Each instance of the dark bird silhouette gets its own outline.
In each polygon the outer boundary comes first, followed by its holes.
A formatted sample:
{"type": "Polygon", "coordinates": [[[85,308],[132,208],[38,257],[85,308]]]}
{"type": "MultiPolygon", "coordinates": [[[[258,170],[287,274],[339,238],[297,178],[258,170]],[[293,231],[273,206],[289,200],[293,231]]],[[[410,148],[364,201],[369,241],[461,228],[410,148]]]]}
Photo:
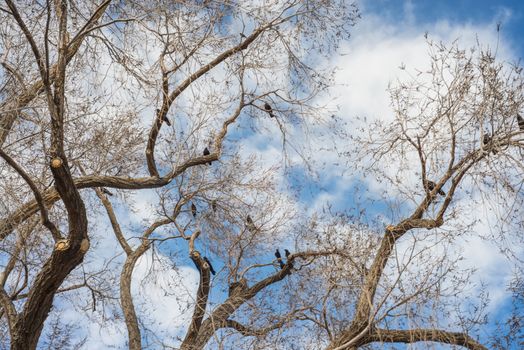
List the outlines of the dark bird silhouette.
{"type": "MultiPolygon", "coordinates": [[[[203,155],[206,156],[210,155],[210,152],[208,148],[206,146],[203,152],[203,155]]],[[[212,164],[211,160],[209,163],[208,161],[208,165],[212,165],[212,164]]]]}
{"type": "Polygon", "coordinates": [[[246,226],[248,230],[252,232],[256,230],[256,227],[250,215],[248,215],[246,219],[246,226]]]}
{"type": "Polygon", "coordinates": [[[197,214],[197,208],[195,204],[193,202],[191,205],[191,211],[194,218],[196,218],[197,214]]]}
{"type": "Polygon", "coordinates": [[[113,193],[112,193],[108,190],[107,189],[102,187],[101,190],[102,193],[107,194],[105,195],[113,196],[113,193]]]}
{"type": "Polygon", "coordinates": [[[275,116],[272,111],[273,111],[271,105],[269,103],[265,102],[264,107],[265,111],[270,115],[270,117],[274,118],[275,116]]]}
{"type": "Polygon", "coordinates": [[[213,212],[216,212],[217,208],[217,202],[216,200],[212,200],[211,205],[213,212]]]}
{"type": "Polygon", "coordinates": [[[278,249],[276,249],[275,254],[275,256],[279,264],[281,269],[283,269],[285,265],[282,260],[282,259],[281,255],[278,249]]]}
{"type": "Polygon", "coordinates": [[[209,266],[210,271],[212,275],[216,275],[216,272],[213,267],[211,263],[207,257],[202,258],[204,259],[204,260],[209,266]]]}
{"type": "Polygon", "coordinates": [[[483,136],[482,137],[482,142],[484,146],[488,151],[489,154],[489,148],[491,148],[491,152],[495,155],[499,152],[493,147],[492,146],[492,138],[488,132],[485,132],[483,136]]]}
{"type": "MultiPolygon", "coordinates": [[[[286,263],[290,265],[290,266],[292,270],[294,266],[293,266],[292,262],[289,261],[289,256],[292,254],[288,251],[290,250],[285,249],[285,255],[287,260],[286,263]]],[[[290,273],[291,275],[291,272],[290,273]]]]}
{"type": "MultiPolygon", "coordinates": [[[[170,121],[167,117],[168,116],[163,115],[162,118],[163,121],[169,126],[171,126],[171,122],[170,121]]],[[[157,114],[160,114],[160,109],[156,109],[157,114]]]]}
{"type": "Polygon", "coordinates": [[[482,137],[482,142],[484,146],[486,146],[490,143],[491,139],[491,137],[489,133],[485,132],[484,133],[482,137]]]}
{"type": "Polygon", "coordinates": [[[517,113],[517,120],[519,128],[522,131],[524,131],[524,119],[521,115],[517,113]]]}
{"type": "MultiPolygon", "coordinates": [[[[436,188],[436,184],[433,181],[427,180],[427,189],[428,191],[432,191],[436,188]]],[[[447,194],[441,189],[439,189],[438,194],[444,196],[447,194]]]]}

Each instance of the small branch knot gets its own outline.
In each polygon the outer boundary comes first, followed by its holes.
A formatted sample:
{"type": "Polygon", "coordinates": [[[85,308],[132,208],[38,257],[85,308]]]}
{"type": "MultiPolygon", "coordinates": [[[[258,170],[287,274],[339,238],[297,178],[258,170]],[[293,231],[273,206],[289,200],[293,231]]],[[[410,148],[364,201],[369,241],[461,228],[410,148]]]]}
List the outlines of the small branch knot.
{"type": "Polygon", "coordinates": [[[56,169],[57,168],[61,167],[63,163],[62,159],[58,157],[56,157],[51,160],[51,167],[56,169]]]}
{"type": "Polygon", "coordinates": [[[81,243],[80,247],[80,251],[83,253],[87,252],[90,246],[90,243],[88,239],[86,238],[84,238],[81,243]]]}
{"type": "Polygon", "coordinates": [[[64,251],[68,249],[70,245],[70,244],[69,240],[65,239],[64,239],[57,241],[55,244],[55,249],[59,251],[64,251]]]}

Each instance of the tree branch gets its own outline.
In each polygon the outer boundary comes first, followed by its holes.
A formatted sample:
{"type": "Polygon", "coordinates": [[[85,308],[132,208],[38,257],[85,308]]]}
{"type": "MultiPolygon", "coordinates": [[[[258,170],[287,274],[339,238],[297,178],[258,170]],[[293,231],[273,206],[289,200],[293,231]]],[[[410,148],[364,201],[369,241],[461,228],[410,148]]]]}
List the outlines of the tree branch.
{"type": "Polygon", "coordinates": [[[480,344],[465,333],[453,332],[435,329],[423,329],[401,330],[396,330],[376,329],[368,336],[369,342],[398,343],[431,342],[435,342],[462,346],[468,349],[475,350],[487,350],[487,348],[480,344]]]}
{"type": "Polygon", "coordinates": [[[188,77],[170,94],[162,107],[161,112],[163,113],[157,113],[154,123],[150,130],[146,150],[146,156],[148,169],[151,176],[155,177],[159,176],[154,157],[154,151],[157,139],[162,123],[162,116],[169,108],[176,98],[195,81],[228,58],[241,51],[246,49],[252,42],[266,30],[273,25],[271,22],[253,31],[254,32],[238,45],[226,51],[219,55],[213,60],[199,69],[188,77]]]}
{"type": "MultiPolygon", "coordinates": [[[[202,258],[200,253],[195,250],[190,250],[190,257],[199,270],[200,276],[200,280],[197,293],[197,297],[194,309],[190,326],[182,345],[182,349],[185,344],[192,344],[197,336],[200,330],[207,305],[210,288],[210,267],[202,258]]],[[[192,236],[192,241],[194,241],[192,236]]]]}
{"type": "Polygon", "coordinates": [[[42,223],[51,233],[53,238],[56,242],[62,238],[62,236],[57,228],[49,219],[48,212],[45,204],[41,194],[38,188],[27,173],[14,160],[1,149],[0,150],[0,156],[22,177],[29,186],[33,193],[39,209],[41,214],[42,223]]]}
{"type": "MultiPolygon", "coordinates": [[[[38,80],[16,97],[8,100],[1,105],[1,110],[7,111],[0,120],[0,147],[4,143],[12,127],[18,116],[20,110],[26,106],[42,92],[44,88],[44,80],[38,80]]],[[[97,8],[91,17],[75,37],[69,44],[68,48],[66,61],[69,62],[75,55],[78,51],[86,35],[87,30],[91,28],[95,25],[105,12],[111,1],[112,0],[106,0],[97,8]]],[[[53,83],[57,73],[57,66],[55,63],[49,70],[49,84],[53,83]]]]}

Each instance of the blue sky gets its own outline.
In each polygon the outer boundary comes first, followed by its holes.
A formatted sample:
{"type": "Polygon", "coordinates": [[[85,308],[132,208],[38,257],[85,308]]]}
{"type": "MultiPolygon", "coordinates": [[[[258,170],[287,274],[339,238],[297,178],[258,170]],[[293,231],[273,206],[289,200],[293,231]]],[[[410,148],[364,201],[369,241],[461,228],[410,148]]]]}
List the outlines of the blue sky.
{"type": "Polygon", "coordinates": [[[372,0],[362,2],[362,9],[365,15],[370,13],[382,17],[387,21],[400,23],[407,21],[419,27],[421,31],[427,30],[428,24],[444,20],[458,24],[482,24],[501,23],[501,34],[503,38],[511,43],[520,58],[524,58],[524,43],[522,39],[524,32],[524,2],[504,0],[493,1],[485,0],[432,1],[428,0],[410,0],[406,1],[392,0],[372,0]]]}

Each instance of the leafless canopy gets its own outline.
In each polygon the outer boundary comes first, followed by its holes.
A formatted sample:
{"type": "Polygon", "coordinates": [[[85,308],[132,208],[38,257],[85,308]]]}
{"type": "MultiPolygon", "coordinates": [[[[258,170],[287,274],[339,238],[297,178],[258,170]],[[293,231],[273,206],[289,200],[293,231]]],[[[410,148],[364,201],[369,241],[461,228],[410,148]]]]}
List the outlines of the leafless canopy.
{"type": "Polygon", "coordinates": [[[472,333],[480,323],[476,314],[443,323],[452,296],[459,294],[469,278],[455,264],[461,258],[441,249],[454,246],[455,233],[474,227],[463,218],[473,200],[504,199],[509,214],[498,217],[501,237],[521,222],[524,130],[515,119],[523,104],[521,68],[499,64],[488,50],[470,53],[432,43],[431,69],[391,89],[395,120],[389,125],[370,126],[370,134],[352,135],[360,151],[352,162],[356,169],[388,182],[403,207],[382,232],[347,215],[320,213],[305,218],[282,181],[285,170],[298,158],[306,168],[316,166],[308,145],[317,127],[336,137],[344,135],[314,100],[332,85],[332,71],[318,69],[337,49],[359,17],[355,4],[342,0],[238,2],[218,1],[93,2],[61,0],[17,3],[7,0],[0,7],[0,158],[0,318],[1,346],[13,349],[80,348],[90,343],[65,319],[68,309],[84,322],[103,328],[118,324],[130,349],[155,348],[245,348],[253,349],[298,348],[354,349],[378,343],[440,342],[475,349],[486,349],[472,333]],[[280,146],[272,163],[259,156],[256,150],[275,138],[280,146]],[[170,330],[161,330],[154,313],[172,316],[170,330]],[[179,310],[162,310],[161,295],[177,302],[179,310]],[[282,254],[277,260],[274,253],[277,247],[282,254]],[[417,178],[416,183],[397,179],[417,178]]]}

